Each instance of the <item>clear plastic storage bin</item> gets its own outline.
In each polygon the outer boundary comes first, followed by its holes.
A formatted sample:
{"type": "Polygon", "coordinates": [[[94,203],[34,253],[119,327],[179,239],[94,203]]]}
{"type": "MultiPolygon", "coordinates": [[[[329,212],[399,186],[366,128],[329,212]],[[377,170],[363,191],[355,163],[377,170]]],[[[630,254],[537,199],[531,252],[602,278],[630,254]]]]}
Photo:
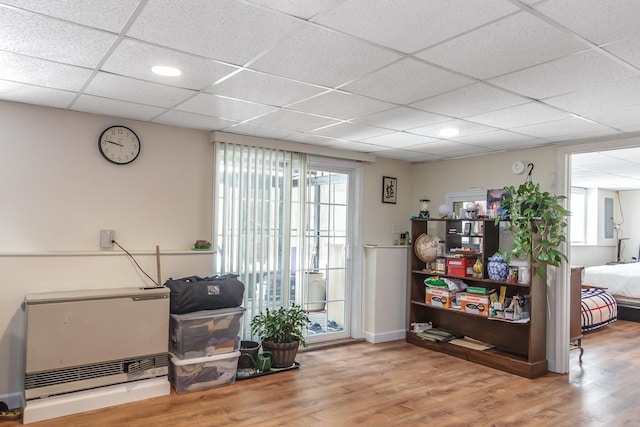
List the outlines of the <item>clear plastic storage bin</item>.
{"type": "Polygon", "coordinates": [[[169,351],[181,359],[189,359],[233,352],[239,350],[239,335],[240,327],[245,308],[240,307],[201,311],[185,314],[171,314],[170,321],[169,351]]]}
{"type": "Polygon", "coordinates": [[[181,359],[172,354],[169,370],[169,377],[171,383],[178,394],[205,390],[235,383],[236,377],[238,359],[241,353],[237,350],[236,352],[196,358],[190,359],[181,359]]]}

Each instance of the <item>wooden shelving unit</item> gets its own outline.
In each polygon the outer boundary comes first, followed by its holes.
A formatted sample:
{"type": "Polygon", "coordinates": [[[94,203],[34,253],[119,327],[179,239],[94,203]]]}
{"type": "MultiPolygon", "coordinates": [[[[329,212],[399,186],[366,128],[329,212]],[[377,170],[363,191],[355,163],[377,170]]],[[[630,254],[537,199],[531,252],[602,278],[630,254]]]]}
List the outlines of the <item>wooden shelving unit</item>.
{"type": "Polygon", "coordinates": [[[532,274],[530,285],[494,281],[487,278],[487,259],[497,251],[499,246],[499,228],[493,220],[445,219],[412,219],[411,232],[411,241],[415,242],[418,237],[424,233],[435,236],[446,242],[446,250],[463,247],[473,247],[484,266],[483,278],[463,277],[437,274],[428,268],[427,264],[418,257],[412,247],[408,283],[409,289],[407,342],[432,350],[448,354],[528,378],[535,378],[547,374],[546,345],[546,285],[544,279],[532,274]],[[527,323],[503,321],[464,312],[458,309],[436,307],[425,302],[426,287],[424,283],[425,278],[435,275],[462,279],[470,286],[484,287],[488,289],[498,289],[506,285],[508,297],[516,294],[529,296],[530,310],[530,317],[527,323]],[[414,323],[431,322],[434,327],[445,329],[459,335],[470,337],[492,345],[490,350],[477,350],[446,343],[434,342],[422,339],[410,327],[414,323]],[[482,230],[474,235],[465,235],[464,230],[469,227],[467,223],[471,223],[470,230],[482,230]]]}

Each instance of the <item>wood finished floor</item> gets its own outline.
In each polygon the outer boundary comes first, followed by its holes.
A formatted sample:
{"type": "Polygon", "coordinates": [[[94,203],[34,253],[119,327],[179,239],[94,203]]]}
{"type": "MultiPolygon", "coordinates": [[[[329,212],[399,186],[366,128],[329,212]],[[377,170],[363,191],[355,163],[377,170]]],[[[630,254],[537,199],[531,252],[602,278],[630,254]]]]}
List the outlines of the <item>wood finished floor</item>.
{"type": "MultiPolygon", "coordinates": [[[[189,394],[166,396],[30,424],[36,427],[112,427],[286,426],[479,426],[640,426],[640,323],[619,321],[600,330],[588,333],[583,340],[585,350],[582,366],[578,362],[579,350],[571,350],[571,370],[568,375],[550,374],[533,381],[398,341],[378,344],[360,343],[298,354],[301,369],[237,382],[233,385],[189,394]]],[[[1,427],[18,426],[20,422],[0,422],[1,427]]]]}

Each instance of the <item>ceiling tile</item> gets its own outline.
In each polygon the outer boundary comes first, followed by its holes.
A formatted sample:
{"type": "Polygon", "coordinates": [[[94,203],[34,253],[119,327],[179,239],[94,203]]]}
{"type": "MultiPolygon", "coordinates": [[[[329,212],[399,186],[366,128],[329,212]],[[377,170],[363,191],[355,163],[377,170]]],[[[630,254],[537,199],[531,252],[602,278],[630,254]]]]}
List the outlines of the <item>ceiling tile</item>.
{"type": "Polygon", "coordinates": [[[174,110],[169,110],[154,119],[153,122],[176,126],[185,127],[210,131],[223,129],[238,122],[205,115],[174,110]]]}
{"type": "Polygon", "coordinates": [[[378,145],[382,147],[397,148],[401,148],[423,144],[436,141],[436,139],[404,132],[396,132],[393,133],[366,139],[362,142],[378,145]]]}
{"type": "Polygon", "coordinates": [[[148,121],[165,110],[161,108],[151,106],[132,103],[119,100],[103,98],[89,95],[81,95],[74,103],[71,108],[72,110],[117,117],[144,121],[148,121]]]}
{"type": "Polygon", "coordinates": [[[483,146],[489,148],[494,151],[511,151],[525,149],[549,144],[549,142],[544,140],[530,138],[530,139],[515,141],[491,143],[484,143],[472,144],[474,145],[483,146]]]}
{"type": "Polygon", "coordinates": [[[276,106],[284,106],[326,91],[324,88],[266,74],[249,70],[244,70],[206,90],[208,92],[238,99],[276,106]]]}
{"type": "Polygon", "coordinates": [[[640,77],[633,78],[604,84],[591,88],[555,97],[544,99],[544,103],[581,115],[588,115],[609,110],[622,108],[638,104],[640,99],[640,77]]]}
{"type": "Polygon", "coordinates": [[[457,117],[464,117],[472,115],[496,110],[529,102],[530,100],[482,83],[479,83],[468,86],[411,104],[411,106],[422,110],[457,117]]]}
{"type": "Polygon", "coordinates": [[[480,2],[470,2],[466,0],[398,0],[394,1],[376,0],[352,0],[343,2],[336,8],[317,17],[313,21],[406,53],[410,53],[423,49],[518,10],[515,6],[506,1],[480,2]]]}
{"type": "MultiPolygon", "coordinates": [[[[603,155],[628,162],[632,162],[640,167],[640,151],[637,146],[632,148],[627,148],[611,150],[604,152],[603,151],[603,155]]],[[[636,171],[640,173],[640,168],[636,171]]]]}
{"type": "Polygon", "coordinates": [[[86,0],[2,0],[2,3],[8,4],[28,10],[85,25],[117,33],[119,33],[126,23],[140,2],[139,0],[104,0],[87,2],[86,0]]]}
{"type": "Polygon", "coordinates": [[[184,102],[175,108],[178,110],[218,117],[230,120],[241,121],[272,112],[276,109],[272,107],[233,99],[205,93],[200,93],[184,102]]]}
{"type": "Polygon", "coordinates": [[[566,142],[577,141],[585,139],[601,137],[611,136],[620,134],[620,132],[612,129],[603,130],[584,132],[572,133],[574,134],[556,135],[550,136],[544,139],[550,142],[566,142]]]}
{"type": "Polygon", "coordinates": [[[633,77],[636,73],[598,52],[594,50],[590,50],[562,58],[540,65],[512,73],[490,80],[491,83],[522,95],[536,99],[541,99],[563,94],[595,86],[607,82],[633,77]]]}
{"type": "Polygon", "coordinates": [[[340,85],[371,72],[400,58],[399,55],[363,42],[349,36],[318,27],[307,25],[304,29],[294,34],[274,47],[270,52],[253,63],[251,67],[261,71],[302,81],[333,87],[340,85]]]}
{"type": "Polygon", "coordinates": [[[96,75],[86,88],[85,93],[102,97],[110,98],[150,105],[154,106],[170,108],[183,101],[194,94],[195,92],[189,90],[161,85],[156,83],[148,82],[101,72],[96,75]]]}
{"type": "Polygon", "coordinates": [[[330,125],[339,122],[336,120],[327,118],[298,112],[289,110],[280,109],[271,113],[250,121],[250,123],[274,127],[287,130],[302,132],[306,132],[324,126],[330,125]]]}
{"type": "Polygon", "coordinates": [[[506,143],[526,141],[531,141],[533,138],[529,136],[516,133],[504,130],[499,130],[497,131],[488,132],[461,137],[451,138],[450,139],[455,141],[467,144],[489,147],[500,144],[504,145],[506,143]]]}
{"type": "Polygon", "coordinates": [[[565,0],[542,2],[534,8],[595,44],[601,44],[624,38],[630,35],[640,35],[640,27],[638,23],[640,19],[640,9],[636,0],[565,0]]]}
{"type": "Polygon", "coordinates": [[[19,11],[0,6],[0,50],[7,51],[69,64],[94,68],[115,41],[117,37],[104,32],[83,27],[27,12],[19,11]]]}
{"type": "Polygon", "coordinates": [[[335,148],[343,150],[348,150],[369,153],[374,153],[378,151],[384,150],[385,148],[361,142],[349,141],[340,141],[335,144],[331,145],[331,148],[335,148]]]}
{"type": "Polygon", "coordinates": [[[286,15],[238,1],[226,0],[211,1],[207,0],[192,0],[188,2],[177,2],[173,0],[156,0],[147,4],[127,34],[132,37],[184,51],[227,62],[237,65],[243,65],[300,25],[302,21],[286,15]]]}
{"type": "Polygon", "coordinates": [[[620,41],[604,46],[603,49],[608,52],[640,69],[640,37],[630,37],[620,41]]]}
{"type": "Polygon", "coordinates": [[[440,155],[445,156],[459,156],[477,154],[480,152],[487,152],[486,148],[482,147],[476,147],[456,142],[439,140],[437,141],[411,147],[407,147],[407,149],[420,152],[440,155]]]}
{"type": "Polygon", "coordinates": [[[410,103],[428,97],[471,84],[473,80],[409,58],[399,61],[371,74],[361,78],[340,88],[356,93],[365,95],[386,101],[402,104],[410,103]]]}
{"type": "Polygon", "coordinates": [[[219,79],[239,69],[235,67],[226,65],[204,58],[186,54],[173,50],[155,46],[135,40],[126,39],[121,42],[103,65],[102,70],[116,74],[178,87],[200,90],[210,86],[219,79]],[[151,68],[157,65],[174,66],[182,71],[181,76],[171,77],[161,76],[152,72],[151,68]]]}
{"type": "Polygon", "coordinates": [[[406,107],[398,107],[392,109],[356,118],[353,121],[377,126],[400,131],[436,123],[450,120],[451,118],[406,107]]]}
{"type": "Polygon", "coordinates": [[[291,131],[264,126],[257,125],[249,123],[239,123],[241,124],[236,124],[225,129],[225,132],[236,133],[236,134],[247,135],[265,138],[278,139],[283,139],[292,133],[291,131]]]}
{"type": "Polygon", "coordinates": [[[288,108],[295,110],[340,119],[347,120],[356,117],[391,109],[395,105],[384,102],[371,99],[366,97],[335,91],[331,91],[293,105],[288,108]]]}
{"type": "Polygon", "coordinates": [[[445,157],[436,155],[430,154],[421,153],[413,151],[400,149],[392,149],[390,150],[385,150],[376,152],[376,156],[377,155],[381,157],[410,162],[421,162],[442,160],[445,157]]]}
{"type": "Polygon", "coordinates": [[[327,146],[335,144],[338,141],[334,138],[326,137],[319,135],[308,134],[308,133],[295,132],[288,136],[286,140],[308,144],[323,146],[327,146]]]}
{"type": "Polygon", "coordinates": [[[639,125],[640,123],[640,104],[634,106],[598,113],[586,116],[589,119],[605,125],[620,129],[625,127],[639,125]]]}
{"type": "Polygon", "coordinates": [[[294,1],[288,0],[248,0],[252,3],[261,5],[284,13],[302,18],[307,20],[322,12],[330,9],[343,1],[341,0],[325,0],[321,1],[313,0],[298,0],[294,1]]]}
{"type": "Polygon", "coordinates": [[[92,70],[53,62],[7,52],[0,52],[0,79],[10,80],[58,89],[77,91],[81,89],[87,80],[92,75],[92,70]]]}
{"type": "Polygon", "coordinates": [[[532,102],[525,104],[510,108],[472,116],[465,118],[468,120],[499,128],[509,128],[534,124],[563,119],[571,117],[570,114],[548,107],[538,102],[532,102]]]}
{"type": "Polygon", "coordinates": [[[370,126],[353,123],[339,123],[335,125],[314,130],[312,133],[341,139],[357,141],[381,135],[392,133],[390,130],[378,128],[370,126]]]}
{"type": "Polygon", "coordinates": [[[410,132],[416,134],[442,139],[439,133],[442,129],[451,128],[457,128],[460,132],[456,139],[465,136],[481,133],[495,131],[496,129],[492,127],[486,126],[476,123],[469,122],[462,120],[450,120],[448,121],[408,130],[410,132]]]}
{"type": "Polygon", "coordinates": [[[561,137],[577,134],[593,132],[602,132],[615,133],[615,130],[589,121],[578,118],[570,118],[568,119],[512,128],[512,131],[538,138],[547,138],[556,136],[561,137]]]}
{"type": "Polygon", "coordinates": [[[71,103],[75,96],[73,92],[59,90],[0,80],[0,98],[4,100],[40,105],[58,108],[65,108],[71,103]]]}
{"type": "Polygon", "coordinates": [[[436,64],[479,78],[490,78],[567,55],[585,49],[585,46],[573,37],[526,13],[518,13],[443,43],[420,53],[417,56],[436,64]]]}

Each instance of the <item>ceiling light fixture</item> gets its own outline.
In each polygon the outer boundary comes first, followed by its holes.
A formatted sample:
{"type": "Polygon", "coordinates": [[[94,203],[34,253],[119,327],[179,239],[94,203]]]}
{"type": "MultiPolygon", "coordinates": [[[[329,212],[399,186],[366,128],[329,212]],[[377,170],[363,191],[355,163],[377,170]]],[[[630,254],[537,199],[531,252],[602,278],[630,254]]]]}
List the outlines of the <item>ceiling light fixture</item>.
{"type": "Polygon", "coordinates": [[[180,70],[174,67],[168,66],[153,66],[151,69],[154,73],[159,75],[173,77],[179,76],[182,74],[180,70]]]}
{"type": "Polygon", "coordinates": [[[447,138],[456,136],[460,133],[459,129],[455,128],[444,128],[440,130],[439,131],[439,136],[447,138]]]}

